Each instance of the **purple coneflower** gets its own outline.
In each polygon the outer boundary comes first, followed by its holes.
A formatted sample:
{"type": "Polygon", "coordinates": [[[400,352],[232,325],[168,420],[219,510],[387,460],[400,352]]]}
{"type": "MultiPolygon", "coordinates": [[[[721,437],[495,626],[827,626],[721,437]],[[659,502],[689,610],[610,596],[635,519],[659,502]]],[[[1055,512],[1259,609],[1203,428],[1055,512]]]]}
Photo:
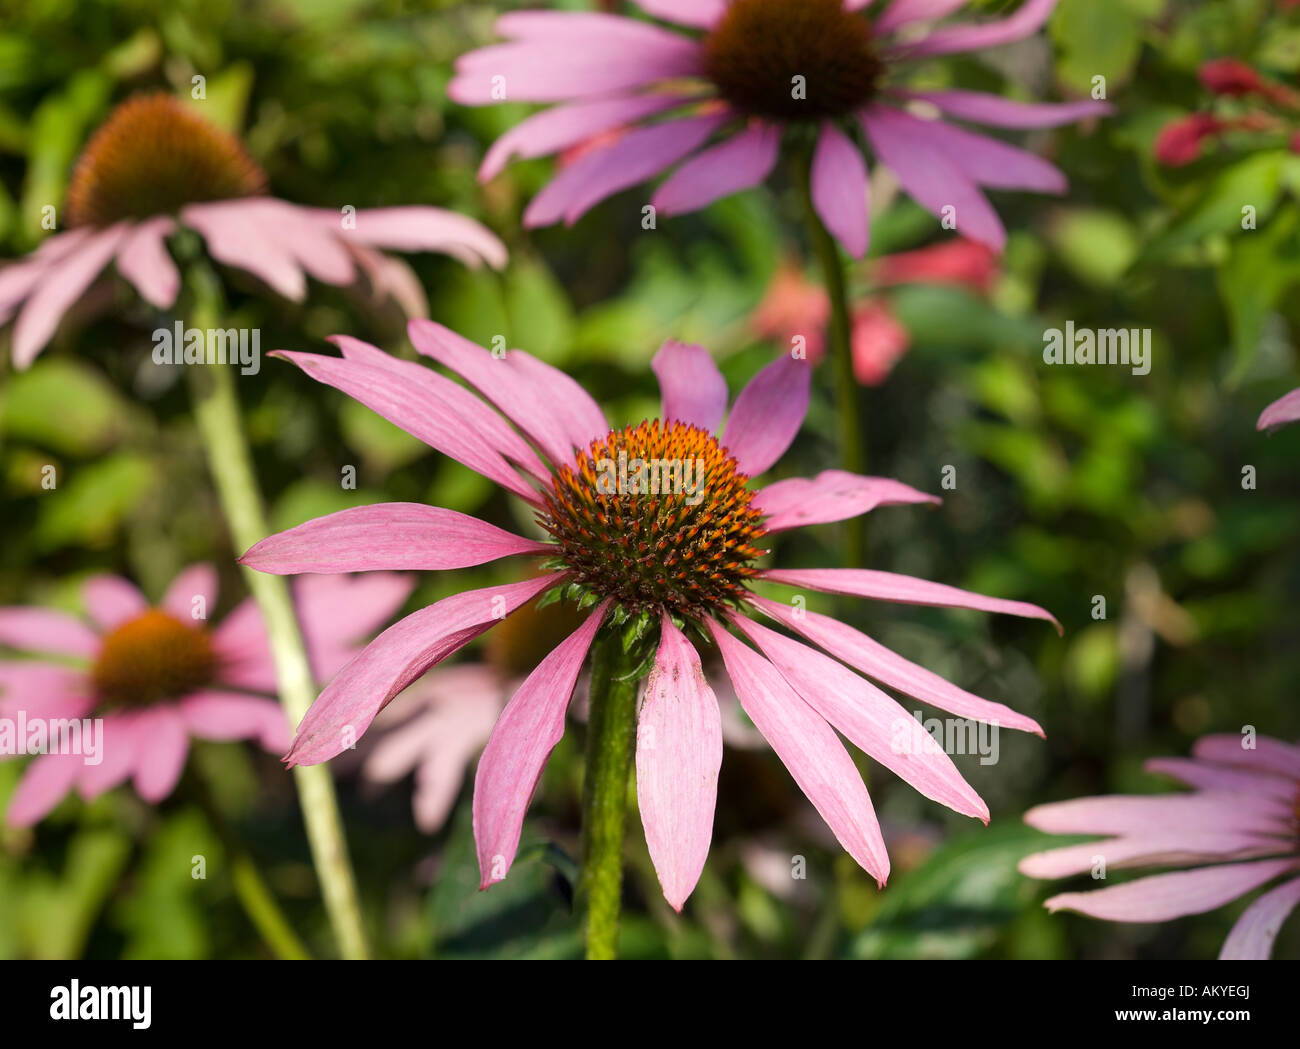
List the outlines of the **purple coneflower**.
{"type": "Polygon", "coordinates": [[[740,703],[849,853],[883,885],[890,865],[866,788],[836,730],[930,798],[985,821],[988,810],[934,739],[894,700],[843,664],[947,711],[1038,733],[1034,720],[959,689],[840,621],[753,594],[752,581],[889,601],[984,610],[1056,621],[1041,608],[882,571],[820,569],[784,572],[759,567],[769,536],[792,528],[847,519],[883,505],[939,501],[897,481],[835,471],[758,486],[750,482],[774,466],[798,432],[809,402],[810,364],[787,356],[762,369],[728,408],[727,384],[704,348],[670,341],[653,360],[663,398],[661,418],[612,430],[592,396],[562,372],[519,350],[499,357],[431,321],[413,321],[408,330],[417,350],[455,372],[482,396],[417,363],[399,360],[351,337],[334,337],[343,358],[296,352],[280,355],[530,504],[547,540],[528,539],[458,512],[405,502],[344,510],[267,538],[248,551],[242,563],[272,573],[459,569],[510,556],[547,557],[545,576],[449,596],[390,627],[337,675],[304,718],[287,758],[291,764],[322,762],[340,753],[390,700],[433,666],[553,587],[589,611],[582,625],[541,660],[506,704],[478,764],[472,808],[483,888],[504,878],[518,848],[524,814],[547,759],[563,732],[567,708],[585,659],[603,626],[602,652],[642,627],[648,667],[636,736],[637,791],[649,849],[668,902],[679,909],[697,881],[709,848],[722,743],[718,704],[688,633],[715,641],[740,703]],[[805,645],[748,618],[758,610],[812,642],[805,645]],[[651,492],[636,461],[663,465],[651,492]],[[630,475],[611,477],[620,463],[631,464],[630,475]]]}
{"type": "Polygon", "coordinates": [[[1104,840],[1033,854],[1020,862],[1021,872],[1036,878],[1061,878],[1090,871],[1150,867],[1196,868],[1154,875],[1094,891],[1061,893],[1045,901],[1049,910],[1069,910],[1108,921],[1150,923],[1211,911],[1281,878],[1286,879],[1256,899],[1238,919],[1219,953],[1223,959],[1267,959],[1283,922],[1300,901],[1300,842],[1297,838],[1297,815],[1300,811],[1300,747],[1270,738],[1211,734],[1196,742],[1193,759],[1163,758],[1147,761],[1146,769],[1170,776],[1193,788],[1193,793],[1169,796],[1116,796],[1084,798],[1036,807],[1024,815],[1030,825],[1053,834],[1106,835],[1104,840]]]}
{"type": "Polygon", "coordinates": [[[1257,429],[1261,431],[1300,421],[1300,388],[1285,395],[1267,407],[1261,414],[1257,422],[1257,429]]]}
{"type": "Polygon", "coordinates": [[[651,201],[664,215],[688,212],[763,181],[776,165],[784,131],[803,126],[816,141],[811,161],[812,200],[824,225],[852,255],[862,257],[868,246],[868,177],[860,139],[921,206],[954,222],[965,235],[1001,251],[1006,233],[982,188],[1064,193],[1067,178],[1041,157],[937,118],[935,112],[957,120],[1014,130],[1058,126],[1110,111],[1105,102],[1026,103],[966,90],[912,91],[906,87],[907,71],[936,57],[994,47],[1027,38],[1044,24],[1058,0],[1028,0],[1013,14],[998,21],[949,25],[943,19],[965,6],[966,0],[897,0],[870,19],[863,0],[637,0],[641,10],[675,28],[617,15],[542,11],[511,12],[497,19],[496,30],[509,41],[461,56],[448,95],[467,106],[502,101],[560,103],[520,123],[494,143],[479,172],[484,180],[499,173],[512,156],[541,157],[600,140],[560,172],[532,201],[523,218],[529,228],[574,220],[609,196],[676,167],[651,201]]]}
{"type": "Polygon", "coordinates": [[[459,214],[432,207],[398,207],[362,210],[351,214],[296,205],[266,195],[266,176],[236,137],[208,121],[193,107],[164,92],[134,96],[116,107],[87,144],[73,171],[67,194],[67,230],[49,237],[27,258],[0,270],[0,325],[16,316],[12,354],[16,368],[26,368],[49,342],[62,318],[111,262],[144,299],[159,310],[173,307],[182,280],[165,242],[181,225],[201,233],[213,260],[249,272],[284,297],[300,302],[306,294],[306,274],[332,285],[350,285],[364,274],[375,290],[390,293],[410,312],[420,311],[423,297],[412,273],[375,249],[443,252],[470,264],[505,265],[506,251],[498,239],[479,224],[459,214]]]}
{"type": "MultiPolygon", "coordinates": [[[[0,607],[0,643],[31,658],[0,661],[0,716],[13,730],[15,747],[0,749],[0,758],[26,752],[38,724],[43,753],[28,766],[6,810],[9,825],[24,826],[39,822],[73,787],[88,801],[132,777],[139,796],[154,804],[171,794],[185,765],[191,737],[215,740],[255,740],[268,750],[281,752],[290,740],[284,711],[275,699],[276,677],[262,619],[252,598],[244,601],[219,623],[209,626],[206,616],[217,600],[217,574],[206,563],[181,571],[155,607],[126,579],[110,575],[92,577],[81,591],[89,620],[41,607],[0,607]],[[103,722],[94,762],[58,743],[69,722],[90,718],[103,722]]],[[[356,654],[357,643],[390,617],[410,593],[413,581],[390,573],[358,579],[311,575],[297,580],[295,590],[314,675],[324,682],[356,654]]]]}

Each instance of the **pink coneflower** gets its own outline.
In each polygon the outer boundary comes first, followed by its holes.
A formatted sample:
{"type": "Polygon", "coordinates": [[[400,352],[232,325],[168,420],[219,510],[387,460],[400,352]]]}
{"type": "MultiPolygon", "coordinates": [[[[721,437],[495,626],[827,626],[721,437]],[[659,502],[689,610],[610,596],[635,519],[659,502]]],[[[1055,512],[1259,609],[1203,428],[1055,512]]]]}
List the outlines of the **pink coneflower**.
{"type": "MultiPolygon", "coordinates": [[[[84,755],[53,746],[28,766],[6,810],[9,825],[24,826],[39,822],[73,787],[88,801],[131,777],[141,798],[156,803],[171,794],[183,769],[191,737],[218,740],[253,739],[268,750],[281,751],[290,739],[283,710],[275,699],[276,677],[262,620],[251,598],[210,628],[205,617],[217,599],[217,575],[211,565],[197,565],[180,572],[156,607],[128,580],[106,574],[89,579],[81,592],[89,622],[59,611],[35,607],[0,607],[0,644],[33,658],[0,661],[0,716],[9,726],[37,726],[47,741],[65,720],[103,719],[98,762],[88,764],[84,755]]],[[[357,652],[357,644],[400,607],[412,588],[411,580],[387,573],[360,579],[310,575],[296,581],[296,595],[313,670],[318,680],[326,680],[357,652]]],[[[27,752],[28,745],[18,738],[0,756],[27,752]]]]}
{"type": "Polygon", "coordinates": [[[872,20],[863,13],[870,0],[639,0],[640,9],[676,28],[610,14],[533,11],[508,13],[496,20],[497,33],[511,41],[462,55],[447,93],[463,105],[482,105],[502,100],[561,104],[526,120],[498,140],[485,157],[479,177],[493,178],[513,156],[532,157],[554,154],[618,128],[628,132],[563,169],[532,201],[523,218],[529,228],[574,221],[599,201],[681,164],[656,192],[652,202],[662,214],[686,213],[765,180],[777,161],[783,132],[798,126],[817,138],[811,171],[812,198],[822,221],[851,254],[861,258],[868,246],[868,179],[859,136],[918,202],[938,215],[949,207],[963,233],[1001,250],[1006,233],[981,187],[1060,193],[1066,189],[1065,175],[1037,156],[938,119],[924,119],[905,110],[916,101],[958,120],[1015,129],[1057,126],[1109,111],[1105,103],[1032,104],[964,90],[908,91],[903,76],[915,63],[1018,41],[1041,28],[1057,0],[1029,0],[1013,15],[991,23],[948,25],[941,20],[964,6],[966,0],[897,0],[872,20]]]}
{"type": "MultiPolygon", "coordinates": [[[[1194,788],[1193,793],[1169,796],[1119,796],[1087,798],[1036,807],[1024,816],[1029,825],[1052,833],[1108,836],[1103,840],[1031,855],[1020,862],[1020,871],[1034,878],[1061,878],[1096,869],[1103,861],[1107,870],[1143,867],[1197,868],[1150,876],[1095,891],[1058,894],[1045,902],[1049,910],[1070,910],[1101,919],[1122,922],[1159,922],[1216,909],[1277,879],[1300,871],[1300,842],[1297,838],[1297,807],[1300,803],[1300,747],[1265,737],[1214,735],[1199,739],[1193,750],[1195,759],[1163,758],[1146,762],[1147,770],[1168,775],[1194,788]]],[[[1256,899],[1239,918],[1219,953],[1223,959],[1267,959],[1283,922],[1300,901],[1300,878],[1292,877],[1256,899]]]]}
{"type": "Polygon", "coordinates": [[[1300,420],[1300,388],[1285,395],[1267,407],[1261,414],[1257,422],[1257,429],[1261,431],[1292,423],[1300,420]]]}
{"type": "Polygon", "coordinates": [[[714,641],[742,706],[851,855],[883,884],[889,862],[866,788],[834,729],[928,796],[965,814],[987,820],[987,809],[939,746],[902,707],[835,659],[950,712],[1039,733],[1034,720],[964,692],[832,618],[755,595],[751,581],[892,601],[1002,612],[1054,621],[1044,610],[887,572],[826,569],[776,572],[758,565],[770,536],[795,527],[847,519],[883,505],[939,501],[897,481],[836,472],[751,486],[781,458],[800,426],[809,401],[810,365],[786,356],[763,369],[727,410],[727,384],[703,347],[669,342],[652,362],[664,397],[661,418],[613,430],[590,395],[562,372],[519,350],[499,357],[430,321],[414,321],[408,331],[417,351],[454,371],[482,396],[416,363],[399,360],[351,337],[334,337],[343,358],[296,352],[281,355],[527,502],[548,539],[527,539],[457,512],[408,502],[355,508],[315,520],[259,542],[242,562],[273,573],[459,569],[514,555],[548,558],[541,578],[460,593],[431,605],[389,628],[334,678],[304,718],[287,759],[292,764],[322,762],[338,754],[392,698],[440,661],[555,586],[587,611],[584,623],[541,660],[506,704],[478,765],[472,806],[483,887],[503,879],[518,849],[524,813],[548,756],[564,731],[566,711],[587,654],[602,627],[624,631],[638,616],[659,639],[640,708],[636,759],[638,795],[649,848],[669,903],[680,908],[699,877],[709,846],[722,742],[718,704],[687,631],[714,641]],[[759,610],[825,649],[830,656],[748,619],[759,610]],[[635,461],[666,463],[652,483],[635,461]],[[729,633],[736,627],[756,648],[729,633]]]}
{"type": "Polygon", "coordinates": [[[411,272],[375,249],[443,252],[470,264],[505,265],[505,249],[498,239],[479,224],[458,214],[431,207],[394,207],[348,212],[302,207],[266,195],[266,177],[238,139],[206,120],[196,109],[165,93],[134,96],[115,108],[87,144],[73,172],[67,194],[67,231],[48,237],[28,258],[0,270],[0,325],[15,317],[13,357],[16,367],[26,368],[49,342],[61,320],[111,262],[147,303],[164,310],[175,304],[182,280],[165,242],[181,225],[201,233],[213,260],[251,273],[285,298],[300,302],[306,295],[306,274],[332,285],[349,285],[364,275],[374,291],[390,294],[409,311],[421,309],[422,296],[411,272]]]}

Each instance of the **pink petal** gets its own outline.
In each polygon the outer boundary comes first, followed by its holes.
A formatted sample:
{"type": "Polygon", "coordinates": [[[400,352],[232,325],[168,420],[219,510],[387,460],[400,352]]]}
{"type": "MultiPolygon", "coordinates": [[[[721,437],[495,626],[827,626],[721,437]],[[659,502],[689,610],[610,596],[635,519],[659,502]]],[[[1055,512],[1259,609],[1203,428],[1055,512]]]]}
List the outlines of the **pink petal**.
{"type": "Polygon", "coordinates": [[[11,827],[24,827],[34,825],[52,811],[68,792],[83,762],[83,756],[71,754],[47,754],[36,758],[28,765],[10,799],[6,815],[6,822],[11,827]]]}
{"type": "Polygon", "coordinates": [[[703,29],[711,28],[726,12],[727,0],[636,0],[636,6],[654,17],[678,24],[703,29]]]}
{"type": "Polygon", "coordinates": [[[1042,736],[1043,732],[1037,722],[1004,705],[983,699],[957,687],[930,671],[900,656],[861,632],[828,616],[788,606],[751,594],[748,599],[755,607],[817,644],[827,652],[883,684],[901,691],[937,708],[960,716],[1042,736]]]}
{"type": "Polygon", "coordinates": [[[251,273],[283,297],[295,302],[302,301],[306,293],[306,280],[299,263],[292,252],[280,244],[276,236],[264,226],[257,203],[266,198],[244,198],[189,205],[179,213],[183,223],[199,232],[206,241],[208,253],[217,261],[251,273]]]}
{"type": "Polygon", "coordinates": [[[82,595],[87,613],[101,631],[108,632],[128,621],[145,613],[150,606],[136,586],[122,577],[104,574],[91,577],[83,584],[82,595]]]}
{"type": "Polygon", "coordinates": [[[930,103],[950,116],[986,125],[1024,130],[1060,126],[1086,119],[1108,115],[1115,110],[1109,103],[1093,100],[1086,100],[1064,103],[1034,103],[1010,100],[997,95],[961,90],[900,92],[901,97],[930,103]]]}
{"type": "Polygon", "coordinates": [[[1257,430],[1262,431],[1300,420],[1300,388],[1284,396],[1267,407],[1260,416],[1257,422],[1257,430]]]}
{"type": "MultiPolygon", "coordinates": [[[[431,251],[449,254],[472,266],[481,261],[496,269],[503,269],[508,259],[507,250],[499,238],[480,223],[466,216],[444,209],[427,206],[400,206],[359,210],[355,215],[355,228],[341,228],[339,234],[344,240],[355,241],[364,246],[407,252],[431,251]]],[[[342,224],[340,214],[330,214],[331,222],[342,224]]]]}
{"type": "Polygon", "coordinates": [[[461,593],[445,599],[408,616],[382,633],[334,677],[306,714],[285,760],[291,765],[321,763],[353,745],[384,706],[432,666],[464,646],[536,596],[565,580],[561,573],[520,582],[461,593]]]}
{"type": "Polygon", "coordinates": [[[218,582],[215,566],[206,563],[189,566],[178,574],[168,588],[161,602],[161,607],[183,621],[191,621],[197,608],[195,601],[200,598],[205,620],[215,607],[218,593],[218,582]]]}
{"type": "Polygon", "coordinates": [[[385,572],[373,572],[357,576],[327,575],[301,575],[292,582],[293,596],[315,680],[325,683],[357,654],[361,647],[371,639],[378,628],[389,620],[405,604],[417,581],[410,575],[385,572]]]}
{"type": "Polygon", "coordinates": [[[0,644],[17,650],[93,658],[99,652],[100,640],[97,634],[76,617],[53,610],[35,607],[0,607],[0,644]]]}
{"type": "Polygon", "coordinates": [[[1089,872],[1101,861],[1109,869],[1123,869],[1141,866],[1189,866],[1274,855],[1280,851],[1276,840],[1230,831],[1203,831],[1185,829],[1177,833],[1149,832],[1055,849],[1030,855],[1019,861],[1018,870],[1029,878],[1054,879],[1089,872]]]}
{"type": "Polygon", "coordinates": [[[665,170],[694,151],[731,117],[729,111],[670,120],[664,123],[633,129],[606,146],[594,148],[564,168],[536,195],[523,215],[526,228],[545,226],[561,220],[571,224],[595,204],[620,191],[638,184],[665,170]]]}
{"type": "Polygon", "coordinates": [[[861,122],[868,139],[880,160],[894,172],[906,192],[934,215],[945,218],[945,209],[951,207],[954,224],[966,237],[982,242],[1001,253],[1005,245],[1006,233],[999,218],[972,178],[942,150],[917,132],[915,125],[921,122],[883,106],[873,105],[862,113],[861,122]]]}
{"type": "Polygon", "coordinates": [[[1234,925],[1219,954],[1220,960],[1265,960],[1270,957],[1274,941],[1287,918],[1300,902],[1300,879],[1296,879],[1279,886],[1262,895],[1249,906],[1234,925]]]}
{"type": "Polygon", "coordinates": [[[1233,734],[1221,734],[1202,737],[1194,746],[1193,753],[1198,758],[1251,769],[1256,771],[1277,773],[1293,780],[1300,779],[1300,747],[1263,736],[1253,738],[1254,747],[1247,748],[1245,736],[1233,734]]]}
{"type": "Polygon", "coordinates": [[[585,450],[595,439],[608,435],[610,428],[603,412],[588,392],[575,380],[561,370],[521,350],[507,351],[506,359],[524,384],[531,388],[533,395],[547,402],[552,413],[559,422],[572,447],[585,450]]]}
{"type": "Polygon", "coordinates": [[[910,124],[910,131],[916,141],[944,153],[953,164],[978,185],[995,188],[1026,190],[1048,194],[1062,194],[1069,188],[1066,176],[1055,166],[1038,155],[984,135],[937,120],[922,120],[906,114],[896,114],[900,119],[910,124]]]}
{"type": "Polygon", "coordinates": [[[711,433],[716,430],[726,411],[728,392],[726,382],[704,346],[669,340],[658,351],[651,364],[659,383],[662,397],[661,418],[665,421],[680,421],[711,433]]]}
{"type": "Polygon", "coordinates": [[[826,821],[843,847],[883,887],[889,872],[889,860],[868,792],[849,754],[825,720],[802,700],[769,662],[737,640],[713,620],[707,621],[743,708],[789,770],[799,786],[826,821]]]}
{"type": "Polygon", "coordinates": [[[142,713],[136,727],[138,738],[134,785],[143,800],[156,804],[172,793],[183,770],[188,751],[188,737],[180,714],[172,705],[160,705],[142,713]]]}
{"type": "Polygon", "coordinates": [[[999,46],[1028,37],[1041,28],[1056,7],[1057,0],[1027,0],[1014,14],[1006,18],[985,24],[948,27],[935,30],[917,43],[901,45],[898,50],[908,58],[914,58],[970,51],[999,46]]]}
{"type": "Polygon", "coordinates": [[[78,228],[66,232],[54,234],[44,240],[37,248],[22,259],[0,268],[0,324],[7,322],[17,308],[39,285],[43,276],[59,261],[71,255],[93,230],[86,228],[78,228]]]}
{"type": "Polygon", "coordinates": [[[773,483],[761,489],[750,504],[769,517],[763,526],[770,532],[848,519],[871,511],[880,506],[926,503],[939,504],[942,500],[892,479],[857,475],[839,470],[826,470],[813,479],[793,478],[773,483]]]}
{"type": "Polygon", "coordinates": [[[883,692],[829,657],[735,613],[731,620],[763,653],[808,705],[863,751],[927,797],[962,814],[989,822],[989,809],[961,775],[949,757],[921,723],[883,692]]]}
{"type": "Polygon", "coordinates": [[[138,711],[108,715],[102,721],[101,754],[102,759],[98,765],[86,764],[77,775],[77,790],[84,801],[91,801],[126,780],[135,768],[137,756],[147,742],[145,735],[137,729],[141,716],[138,711]]]}
{"type": "Polygon", "coordinates": [[[736,458],[738,471],[751,477],[762,474],[778,461],[791,444],[806,414],[810,398],[811,362],[783,355],[760,371],[740,393],[734,404],[723,435],[723,445],[736,458]]]}
{"type": "Polygon", "coordinates": [[[315,519],[260,541],[239,559],[240,563],[260,571],[279,574],[358,572],[389,569],[438,570],[470,567],[512,555],[545,553],[551,545],[525,539],[460,512],[414,503],[384,503],[343,510],[315,519]]]}
{"type": "Polygon", "coordinates": [[[779,129],[771,125],[756,123],[728,138],[718,145],[698,153],[676,170],[659,188],[652,198],[652,205],[667,215],[681,214],[700,209],[717,200],[761,183],[770,174],[778,159],[781,135],[779,129]]]}
{"type": "Polygon", "coordinates": [[[710,848],[723,744],[721,718],[716,697],[705,678],[698,653],[668,616],[664,616],[655,664],[647,677],[638,722],[636,762],[637,794],[647,845],[667,902],[678,912],[697,884],[710,848]]]}
{"type": "Polygon", "coordinates": [[[256,740],[269,751],[282,753],[290,744],[291,732],[282,707],[276,701],[234,692],[204,690],[184,697],[177,705],[182,720],[189,733],[197,737],[212,740],[256,740]]]}
{"type": "Polygon", "coordinates": [[[563,734],[565,715],[580,670],[595,635],[607,613],[610,603],[605,601],[590,615],[584,624],[543,659],[504,708],[481,757],[475,779],[473,802],[473,823],[481,876],[480,889],[485,889],[505,877],[517,851],[525,812],[549,755],[563,734]]]}
{"type": "Polygon", "coordinates": [[[855,259],[864,257],[869,245],[869,185],[866,164],[860,150],[833,122],[825,121],[822,126],[811,166],[811,190],[814,207],[827,229],[855,259]]]}
{"type": "Polygon", "coordinates": [[[1253,795],[1257,794],[1284,800],[1291,798],[1296,794],[1297,786],[1294,780],[1266,773],[1226,767],[1190,759],[1178,758],[1159,758],[1146,761],[1143,767],[1150,772],[1167,775],[1193,787],[1221,792],[1230,791],[1253,795]]]}
{"type": "Polygon", "coordinates": [[[81,718],[94,705],[93,686],[86,671],[62,665],[25,660],[0,660],[0,717],[16,718],[20,711],[30,717],[81,718]]]}
{"type": "Polygon", "coordinates": [[[343,231],[342,215],[330,216],[335,221],[328,224],[320,222],[316,209],[301,208],[278,200],[266,200],[248,204],[249,213],[308,274],[319,281],[336,286],[344,286],[355,282],[356,273],[352,257],[342,241],[343,231]]]}
{"type": "Polygon", "coordinates": [[[359,244],[352,244],[348,246],[366,277],[375,300],[381,302],[390,299],[397,303],[408,318],[426,317],[428,313],[428,303],[422,285],[412,269],[405,261],[387,255],[359,244]]]}
{"type": "Polygon", "coordinates": [[[1296,866],[1293,859],[1248,862],[1157,875],[1091,892],[1058,894],[1044,902],[1049,911],[1070,910],[1096,918],[1119,922],[1152,923],[1212,910],[1249,892],[1296,866]]]}
{"type": "Polygon", "coordinates": [[[174,231],[174,223],[169,217],[160,216],[145,221],[134,228],[117,253],[116,266],[120,274],[132,284],[144,300],[159,309],[168,309],[175,303],[180,284],[179,272],[165,245],[165,239],[174,231]]]}
{"type": "Polygon", "coordinates": [[[529,158],[550,155],[683,103],[691,97],[680,93],[654,92],[635,96],[579,102],[553,107],[529,117],[498,138],[488,150],[478,173],[479,181],[488,181],[501,172],[512,157],[529,158]]]}
{"type": "Polygon", "coordinates": [[[274,355],[289,360],[314,379],[338,389],[430,446],[531,502],[536,503],[536,494],[517,474],[495,449],[487,446],[481,435],[458,414],[450,413],[445,405],[432,402],[423,389],[392,370],[358,363],[354,361],[298,352],[277,351],[274,355]]]}
{"type": "Polygon", "coordinates": [[[806,570],[772,570],[761,573],[763,579],[789,586],[887,601],[939,607],[962,608],[1044,620],[1055,625],[1059,633],[1063,633],[1061,626],[1051,614],[1038,606],[1024,602],[994,598],[917,578],[883,571],[862,569],[810,569],[806,570]]]}
{"type": "Polygon", "coordinates": [[[267,640],[264,624],[254,599],[250,597],[239,604],[214,629],[212,635],[213,646],[220,663],[219,684],[264,693],[275,693],[278,687],[275,665],[267,640]]]}
{"type": "Polygon", "coordinates": [[[889,34],[904,25],[919,21],[936,21],[958,10],[967,4],[970,0],[895,0],[882,14],[875,18],[872,24],[873,33],[878,36],[889,34]]]}
{"type": "Polygon", "coordinates": [[[1287,829],[1291,816],[1288,803],[1259,798],[1245,802],[1236,794],[1200,792],[1189,794],[1159,795],[1117,795],[1083,798],[1037,806],[1025,813],[1024,821],[1032,827],[1054,834],[1107,834],[1122,835],[1155,834],[1178,829],[1268,834],[1287,829]]]}
{"type": "Polygon", "coordinates": [[[89,235],[70,252],[49,265],[26,301],[16,321],[13,336],[13,358],[16,369],[26,369],[52,337],[61,319],[100,274],[114,256],[131,228],[127,223],[119,223],[89,235]]]}

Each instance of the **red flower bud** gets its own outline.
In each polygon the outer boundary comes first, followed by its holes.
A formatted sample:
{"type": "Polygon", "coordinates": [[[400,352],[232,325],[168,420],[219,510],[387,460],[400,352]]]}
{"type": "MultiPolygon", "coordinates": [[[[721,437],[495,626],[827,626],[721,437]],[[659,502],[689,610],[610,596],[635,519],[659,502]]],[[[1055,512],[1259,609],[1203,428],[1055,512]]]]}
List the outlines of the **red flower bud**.
{"type": "Polygon", "coordinates": [[[1199,155],[1202,141],[1207,137],[1217,133],[1222,126],[1219,120],[1208,114],[1197,113],[1172,121],[1161,130],[1154,144],[1154,155],[1159,163],[1169,166],[1181,166],[1193,162],[1199,155]]]}
{"type": "Polygon", "coordinates": [[[1232,58],[1223,58],[1206,62],[1200,67],[1199,76],[1204,87],[1215,94],[1234,96],[1246,95],[1262,91],[1266,86],[1264,81],[1255,70],[1239,60],[1232,58]]]}

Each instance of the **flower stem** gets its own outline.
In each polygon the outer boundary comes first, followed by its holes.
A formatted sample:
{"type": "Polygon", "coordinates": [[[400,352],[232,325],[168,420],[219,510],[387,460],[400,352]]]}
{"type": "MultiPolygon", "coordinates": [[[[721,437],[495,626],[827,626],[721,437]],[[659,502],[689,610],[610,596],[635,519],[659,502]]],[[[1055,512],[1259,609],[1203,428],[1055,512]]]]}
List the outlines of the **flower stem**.
{"type": "MultiPolygon", "coordinates": [[[[235,548],[242,552],[270,534],[241,419],[230,363],[187,367],[195,419],[235,548]]],[[[329,918],[342,956],[349,959],[367,958],[369,952],[356,887],[332,779],[326,766],[296,766],[293,770],[313,859],[329,918]]],[[[244,569],[247,584],[261,612],[275,666],[280,700],[290,724],[297,726],[315,698],[315,685],[285,578],[244,569]]],[[[197,267],[192,271],[196,313],[190,323],[204,331],[214,325],[219,296],[214,276],[197,267]]]]}
{"type": "MultiPolygon", "coordinates": [[[[860,412],[861,390],[854,374],[851,339],[851,323],[844,266],[839,248],[816,212],[811,193],[811,150],[796,165],[796,175],[810,236],[818,257],[830,303],[829,356],[833,372],[843,467],[851,473],[864,474],[866,469],[866,446],[860,412]]],[[[860,516],[844,521],[845,552],[844,557],[846,567],[859,567],[863,562],[866,541],[864,519],[860,516]]]]}
{"type": "Polygon", "coordinates": [[[246,849],[242,845],[217,803],[202,774],[187,774],[189,792],[203,811],[222,844],[230,869],[235,892],[248,917],[276,958],[282,960],[310,960],[310,955],[296,935],[246,849]]]}
{"type": "Polygon", "coordinates": [[[584,788],[581,869],[578,890],[586,905],[586,955],[589,960],[608,960],[616,957],[622,878],[623,844],[629,778],[635,739],[635,714],[638,682],[631,674],[634,666],[624,654],[618,634],[597,642],[593,650],[584,788]]]}

